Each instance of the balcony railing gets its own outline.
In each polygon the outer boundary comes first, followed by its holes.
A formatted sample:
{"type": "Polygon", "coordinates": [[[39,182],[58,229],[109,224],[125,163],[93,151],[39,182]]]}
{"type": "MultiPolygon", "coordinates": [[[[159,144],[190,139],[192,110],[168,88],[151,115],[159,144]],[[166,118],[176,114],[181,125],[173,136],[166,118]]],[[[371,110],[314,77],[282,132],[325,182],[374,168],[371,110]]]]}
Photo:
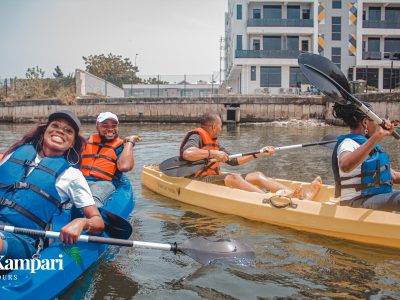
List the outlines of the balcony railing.
{"type": "Polygon", "coordinates": [[[235,53],[235,57],[238,58],[282,58],[284,59],[297,58],[302,52],[298,50],[236,50],[235,53]]]}
{"type": "Polygon", "coordinates": [[[315,22],[311,19],[249,19],[247,22],[247,26],[250,27],[313,27],[313,22],[315,22]]]}
{"type": "Polygon", "coordinates": [[[400,60],[400,52],[375,52],[369,51],[371,52],[363,52],[362,55],[363,60],[400,60]]]}
{"type": "Polygon", "coordinates": [[[372,20],[364,20],[363,23],[363,28],[377,28],[396,29],[400,29],[400,19],[397,21],[390,21],[372,20]]]}

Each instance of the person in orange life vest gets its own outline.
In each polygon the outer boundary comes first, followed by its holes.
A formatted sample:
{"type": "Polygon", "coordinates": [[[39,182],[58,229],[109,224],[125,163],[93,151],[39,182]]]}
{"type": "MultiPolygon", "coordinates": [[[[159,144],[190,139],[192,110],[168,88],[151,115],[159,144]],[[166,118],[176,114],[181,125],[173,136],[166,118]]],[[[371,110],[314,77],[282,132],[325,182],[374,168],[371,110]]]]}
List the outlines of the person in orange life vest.
{"type": "Polygon", "coordinates": [[[227,186],[253,192],[258,192],[263,193],[264,188],[271,192],[281,191],[284,195],[301,198],[312,199],[316,196],[322,184],[321,178],[317,177],[310,186],[300,188],[293,190],[269,177],[260,172],[255,172],[241,175],[233,173],[226,173],[222,174],[219,166],[221,161],[231,165],[238,165],[246,163],[259,157],[273,154],[276,150],[271,146],[267,146],[263,148],[265,152],[263,153],[241,157],[229,160],[229,153],[224,147],[219,144],[218,139],[221,133],[222,125],[221,117],[214,113],[205,113],[200,120],[200,127],[189,132],[185,137],[181,144],[180,151],[180,156],[184,159],[190,161],[195,161],[205,159],[216,159],[217,162],[208,164],[203,168],[194,174],[194,178],[202,181],[215,183],[222,182],[227,186]]]}
{"type": "Polygon", "coordinates": [[[103,206],[118,186],[122,172],[127,172],[133,169],[134,165],[134,158],[133,149],[136,142],[140,142],[141,138],[136,135],[127,136],[124,140],[120,138],[118,132],[118,126],[119,122],[118,118],[114,113],[108,112],[103,112],[98,115],[96,124],[97,133],[90,136],[82,153],[82,163],[81,170],[87,180],[93,195],[94,200],[98,206],[103,206]]]}
{"type": "MultiPolygon", "coordinates": [[[[47,122],[39,124],[36,128],[26,134],[6,151],[0,163],[0,224],[37,229],[47,229],[51,222],[53,215],[63,208],[63,204],[70,201],[78,208],[82,210],[84,217],[74,219],[61,229],[60,240],[65,243],[76,243],[79,236],[83,230],[92,234],[102,233],[104,229],[104,222],[96,206],[87,183],[78,168],[81,160],[80,153],[85,140],[79,133],[80,121],[71,111],[61,110],[49,115],[47,122]]],[[[35,252],[36,245],[40,245],[40,241],[24,235],[5,232],[0,232],[0,254],[3,258],[30,258],[35,252]]]]}

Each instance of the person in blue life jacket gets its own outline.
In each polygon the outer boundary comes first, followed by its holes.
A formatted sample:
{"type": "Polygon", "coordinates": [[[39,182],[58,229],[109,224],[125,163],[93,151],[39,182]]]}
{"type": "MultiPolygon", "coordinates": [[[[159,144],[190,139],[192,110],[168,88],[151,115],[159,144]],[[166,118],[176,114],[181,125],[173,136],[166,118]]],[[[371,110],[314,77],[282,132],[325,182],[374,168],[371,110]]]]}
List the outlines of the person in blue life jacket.
{"type": "MultiPolygon", "coordinates": [[[[383,138],[391,136],[395,126],[385,119],[385,128],[383,128],[367,116],[355,106],[351,104],[342,105],[335,102],[333,109],[333,116],[342,120],[350,127],[350,133],[339,137],[334,149],[332,156],[332,165],[335,181],[335,197],[341,197],[340,204],[345,206],[358,207],[387,211],[400,211],[400,191],[395,191],[392,187],[393,183],[400,183],[400,173],[392,169],[390,165],[390,160],[388,155],[379,144],[383,138]]],[[[366,107],[370,107],[369,103],[365,103],[366,107]]]]}
{"type": "Polygon", "coordinates": [[[87,181],[91,190],[94,199],[98,207],[104,206],[106,202],[116,190],[123,172],[127,172],[132,170],[134,166],[134,147],[136,142],[140,142],[141,138],[136,135],[130,135],[123,139],[119,135],[119,121],[117,116],[111,112],[103,112],[98,115],[96,122],[96,127],[97,133],[91,135],[87,141],[82,153],[82,161],[81,170],[87,181]]]}
{"type": "MultiPolygon", "coordinates": [[[[71,201],[77,208],[81,209],[85,217],[74,219],[60,230],[60,239],[63,243],[70,244],[76,243],[79,236],[83,230],[92,234],[101,234],[104,229],[104,222],[96,206],[87,183],[79,168],[81,160],[80,154],[85,141],[79,134],[80,121],[72,112],[65,110],[50,114],[46,123],[41,123],[33,130],[27,133],[7,150],[0,164],[0,223],[7,225],[43,230],[48,229],[53,215],[59,213],[64,203],[71,201]]],[[[43,247],[43,241],[33,239],[27,236],[5,232],[0,232],[0,255],[5,259],[30,258],[43,247]]]]}

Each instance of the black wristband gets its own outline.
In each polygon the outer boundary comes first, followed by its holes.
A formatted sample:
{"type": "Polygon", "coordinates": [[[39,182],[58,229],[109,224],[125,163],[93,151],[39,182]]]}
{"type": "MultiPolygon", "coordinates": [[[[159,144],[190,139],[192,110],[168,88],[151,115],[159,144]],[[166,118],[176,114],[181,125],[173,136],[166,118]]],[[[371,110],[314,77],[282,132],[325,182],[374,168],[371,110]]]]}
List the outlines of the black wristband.
{"type": "Polygon", "coordinates": [[[125,139],[125,143],[132,143],[133,148],[135,145],[135,141],[131,139],[125,139]]]}
{"type": "Polygon", "coordinates": [[[252,154],[252,155],[254,159],[259,158],[255,155],[257,154],[252,154]]]}

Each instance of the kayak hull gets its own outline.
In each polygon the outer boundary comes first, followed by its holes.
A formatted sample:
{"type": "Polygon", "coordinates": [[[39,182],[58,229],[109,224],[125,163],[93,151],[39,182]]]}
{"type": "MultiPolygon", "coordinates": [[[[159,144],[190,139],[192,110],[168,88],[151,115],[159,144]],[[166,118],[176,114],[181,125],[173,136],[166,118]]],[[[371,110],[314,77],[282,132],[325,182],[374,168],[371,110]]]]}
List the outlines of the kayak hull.
{"type": "MultiPolygon", "coordinates": [[[[40,260],[62,259],[62,264],[63,270],[59,270],[59,263],[56,270],[38,270],[34,273],[30,270],[15,270],[4,276],[3,280],[0,280],[0,299],[34,299],[38,297],[41,299],[52,299],[58,296],[77,280],[91,266],[96,263],[109,246],[101,244],[94,244],[79,242],[77,244],[65,246],[60,241],[54,241],[50,246],[42,251],[40,256],[40,260]]],[[[124,218],[128,218],[134,207],[134,196],[130,182],[128,178],[123,176],[119,187],[112,197],[103,208],[124,218]]],[[[52,230],[59,231],[66,224],[70,221],[70,217],[69,210],[65,210],[62,214],[54,217],[52,230]]]]}
{"type": "MultiPolygon", "coordinates": [[[[389,247],[400,248],[400,214],[359,208],[354,208],[338,205],[338,199],[334,198],[334,186],[323,185],[314,201],[291,198],[291,199],[271,193],[264,193],[248,192],[224,186],[202,182],[180,177],[169,177],[160,172],[157,165],[150,165],[143,168],[141,180],[143,185],[157,193],[182,202],[222,213],[236,215],[251,220],[272,224],[343,239],[389,247]],[[282,208],[277,206],[287,206],[282,208]]],[[[278,179],[276,180],[294,188],[306,183],[278,179]]]]}

